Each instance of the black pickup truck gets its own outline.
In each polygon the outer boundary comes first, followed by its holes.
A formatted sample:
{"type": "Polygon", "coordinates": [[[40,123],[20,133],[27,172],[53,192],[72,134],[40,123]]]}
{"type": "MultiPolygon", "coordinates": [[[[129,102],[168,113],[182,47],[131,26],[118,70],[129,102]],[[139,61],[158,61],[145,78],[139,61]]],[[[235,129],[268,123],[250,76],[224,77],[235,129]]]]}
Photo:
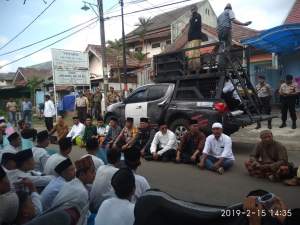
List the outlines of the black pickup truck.
{"type": "MultiPolygon", "coordinates": [[[[205,133],[209,134],[212,123],[217,122],[221,122],[224,127],[224,132],[229,135],[237,132],[240,128],[260,121],[269,119],[270,115],[262,115],[259,111],[259,106],[255,105],[247,112],[243,110],[229,111],[222,96],[222,92],[225,81],[225,75],[226,71],[220,71],[184,76],[178,74],[169,79],[167,78],[166,73],[175,74],[169,69],[165,73],[161,70],[157,78],[155,84],[151,84],[139,87],[123,101],[109,106],[105,118],[106,123],[113,116],[118,118],[123,125],[126,117],[133,117],[135,125],[138,125],[140,117],[148,117],[152,123],[157,123],[164,120],[168,125],[176,134],[179,138],[188,128],[188,123],[189,119],[195,116],[200,116],[208,121],[207,126],[203,128],[205,133]]],[[[164,57],[160,57],[176,63],[174,71],[178,71],[178,62],[174,61],[174,57],[164,57]]],[[[246,96],[240,98],[244,98],[243,105],[247,104],[251,105],[246,96]]],[[[162,60],[164,67],[167,65],[166,61],[162,60]]],[[[257,97],[255,91],[250,94],[257,97]]],[[[156,61],[160,59],[158,55],[156,61]]]]}

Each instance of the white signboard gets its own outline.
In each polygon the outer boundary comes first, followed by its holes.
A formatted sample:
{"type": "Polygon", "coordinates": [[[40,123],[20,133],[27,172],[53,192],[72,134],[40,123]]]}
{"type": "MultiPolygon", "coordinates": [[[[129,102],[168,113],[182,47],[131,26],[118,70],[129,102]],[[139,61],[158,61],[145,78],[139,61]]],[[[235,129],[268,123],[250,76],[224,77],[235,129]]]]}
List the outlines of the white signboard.
{"type": "Polygon", "coordinates": [[[66,50],[56,49],[52,49],[52,57],[53,77],[53,81],[55,85],[79,85],[77,86],[84,85],[90,85],[89,64],[88,53],[77,51],[66,50]]]}

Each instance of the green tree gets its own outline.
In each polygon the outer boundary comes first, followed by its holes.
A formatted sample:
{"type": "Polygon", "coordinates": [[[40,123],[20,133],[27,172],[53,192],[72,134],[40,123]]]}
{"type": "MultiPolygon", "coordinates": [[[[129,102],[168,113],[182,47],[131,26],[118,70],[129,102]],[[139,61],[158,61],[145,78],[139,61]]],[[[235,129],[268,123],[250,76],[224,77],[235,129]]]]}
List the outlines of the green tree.
{"type": "MultiPolygon", "coordinates": [[[[139,22],[134,26],[138,26],[138,28],[136,32],[136,33],[139,37],[141,41],[142,47],[143,50],[145,46],[145,36],[147,32],[149,26],[152,24],[151,17],[146,18],[144,17],[140,17],[138,18],[139,22]]],[[[146,52],[147,54],[147,50],[146,48],[146,52]]]]}
{"type": "Polygon", "coordinates": [[[42,82],[43,84],[43,79],[41,79],[37,77],[32,77],[34,78],[29,79],[27,83],[27,87],[29,88],[30,92],[31,102],[32,102],[34,106],[35,104],[35,99],[34,99],[36,88],[37,90],[40,86],[42,82]]]}
{"type": "Polygon", "coordinates": [[[147,54],[140,52],[142,51],[138,51],[133,54],[134,58],[138,60],[140,62],[144,60],[146,58],[147,54]]]}

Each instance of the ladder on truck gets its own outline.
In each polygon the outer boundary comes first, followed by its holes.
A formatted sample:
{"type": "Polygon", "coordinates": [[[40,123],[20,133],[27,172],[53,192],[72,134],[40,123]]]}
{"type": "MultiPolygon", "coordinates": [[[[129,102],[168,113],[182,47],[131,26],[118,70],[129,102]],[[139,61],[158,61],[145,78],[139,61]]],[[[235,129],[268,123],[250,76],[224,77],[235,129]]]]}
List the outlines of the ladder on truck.
{"type": "Polygon", "coordinates": [[[255,88],[251,82],[250,79],[247,68],[243,67],[239,59],[235,56],[230,54],[230,52],[226,51],[220,54],[225,58],[226,63],[226,67],[221,69],[225,69],[225,76],[227,76],[232,83],[236,92],[237,92],[241,100],[244,112],[248,115],[251,122],[261,121],[261,120],[267,119],[262,117],[262,103],[258,97],[257,92],[255,88]],[[244,95],[241,94],[240,89],[242,89],[244,95]]]}

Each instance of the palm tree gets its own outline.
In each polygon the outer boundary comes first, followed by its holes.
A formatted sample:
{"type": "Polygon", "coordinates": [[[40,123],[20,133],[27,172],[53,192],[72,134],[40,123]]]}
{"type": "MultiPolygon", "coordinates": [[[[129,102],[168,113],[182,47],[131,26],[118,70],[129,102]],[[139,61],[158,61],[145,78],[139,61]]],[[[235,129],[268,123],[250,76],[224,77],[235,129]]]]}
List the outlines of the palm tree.
{"type": "MultiPolygon", "coordinates": [[[[151,17],[146,18],[142,17],[140,17],[138,18],[139,22],[134,26],[138,26],[138,28],[136,32],[136,33],[140,38],[142,46],[142,49],[144,49],[145,45],[145,36],[147,32],[149,26],[152,24],[151,17]]],[[[147,48],[146,50],[146,55],[147,53],[147,48]]]]}
{"type": "Polygon", "coordinates": [[[139,61],[140,62],[144,60],[146,58],[147,54],[140,52],[142,51],[138,51],[134,53],[133,56],[133,57],[139,61]]]}
{"type": "MultiPolygon", "coordinates": [[[[121,61],[123,50],[123,44],[121,39],[116,39],[113,41],[110,40],[106,43],[108,43],[108,49],[107,47],[108,52],[110,52],[114,57],[116,54],[116,60],[118,71],[117,69],[118,75],[120,86],[120,90],[122,90],[121,83],[121,73],[120,69],[121,61]]],[[[126,54],[128,54],[127,51],[126,54]]]]}

